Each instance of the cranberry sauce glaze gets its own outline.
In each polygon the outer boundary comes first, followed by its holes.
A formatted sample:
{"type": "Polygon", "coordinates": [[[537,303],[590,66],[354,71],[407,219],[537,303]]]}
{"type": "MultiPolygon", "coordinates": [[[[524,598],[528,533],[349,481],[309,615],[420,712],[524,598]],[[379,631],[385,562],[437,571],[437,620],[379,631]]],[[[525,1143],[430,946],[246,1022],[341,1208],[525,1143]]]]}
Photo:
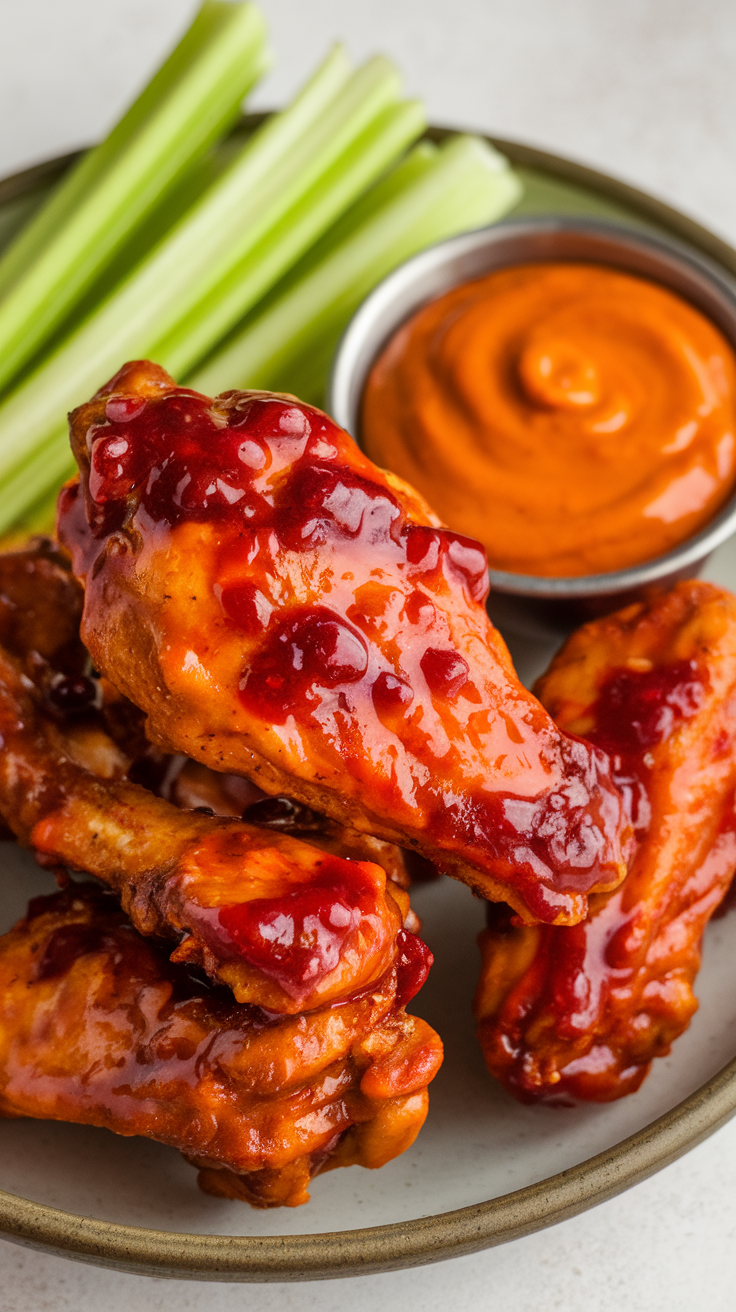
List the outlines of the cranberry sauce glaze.
{"type": "MultiPolygon", "coordinates": [[[[616,777],[631,808],[633,827],[640,842],[644,839],[651,824],[649,779],[654,761],[654,749],[667,742],[678,723],[693,716],[702,704],[703,688],[695,661],[681,661],[640,672],[626,668],[613,672],[602,685],[595,708],[596,730],[590,737],[611,752],[616,777]]],[[[599,1010],[601,990],[613,982],[620,988],[633,979],[635,958],[650,927],[625,898],[626,883],[584,923],[550,940],[554,965],[554,983],[545,1002],[555,1010],[566,1037],[589,1032],[599,1010]],[[586,981],[585,991],[579,988],[582,974],[586,981]]]]}
{"type": "Polygon", "coordinates": [[[596,729],[587,735],[588,739],[603,749],[611,758],[615,780],[620,788],[636,835],[642,835],[649,825],[650,815],[647,782],[653,761],[652,749],[668,740],[678,722],[695,714],[703,702],[703,682],[695,661],[680,660],[646,670],[623,668],[610,674],[601,686],[595,710],[596,729]]]}
{"type": "MultiPolygon", "coordinates": [[[[375,889],[362,877],[361,864],[328,855],[321,863],[318,876],[310,883],[289,892],[222,907],[217,914],[217,936],[225,941],[223,946],[278,983],[292,997],[303,1000],[337,967],[346,950],[375,916],[375,889]]],[[[413,933],[400,928],[396,939],[397,1005],[404,1005],[418,993],[427,977],[434,958],[426,945],[413,933]]]]}
{"type": "Polygon", "coordinates": [[[146,713],[161,738],[208,765],[254,775],[267,792],[288,791],[314,807],[426,854],[488,896],[504,896],[525,919],[572,924],[585,915],[588,891],[615,886],[623,876],[622,838],[628,838],[627,823],[605,752],[560,733],[543,708],[516,680],[504,644],[486,616],[486,554],[476,542],[440,527],[414,492],[372,465],[328,416],[289,397],[236,391],[212,400],[174,385],[160,369],[139,363],[126,366],[100,395],[72,415],[72,440],[82,473],[84,501],[73,483],[62,493],[58,528],[87,591],[83,634],[95,661],[146,713]],[[166,705],[135,671],[136,649],[156,652],[166,705]],[[137,381],[146,369],[147,391],[137,381]]]}
{"type": "MultiPolygon", "coordinates": [[[[704,845],[690,832],[689,852],[667,853],[677,835],[668,814],[667,783],[676,766],[663,750],[677,728],[696,716],[708,699],[708,681],[696,660],[677,660],[650,669],[614,669],[601,685],[592,713],[596,727],[589,737],[610,752],[615,775],[630,809],[638,846],[629,877],[619,889],[592,907],[587,921],[562,932],[551,926],[541,930],[533,962],[507,1003],[503,1020],[502,1057],[498,1057],[499,1030],[495,1034],[489,1066],[521,1101],[564,1101],[571,1097],[603,1102],[629,1094],[640,1086],[654,1057],[665,1055],[698,1006],[690,988],[700,962],[700,941],[704,926],[727,890],[736,862],[736,824],[732,788],[704,845]]],[[[503,936],[510,926],[508,909],[487,907],[490,932],[503,936]]],[[[688,820],[681,817],[687,845],[688,820]]]]}

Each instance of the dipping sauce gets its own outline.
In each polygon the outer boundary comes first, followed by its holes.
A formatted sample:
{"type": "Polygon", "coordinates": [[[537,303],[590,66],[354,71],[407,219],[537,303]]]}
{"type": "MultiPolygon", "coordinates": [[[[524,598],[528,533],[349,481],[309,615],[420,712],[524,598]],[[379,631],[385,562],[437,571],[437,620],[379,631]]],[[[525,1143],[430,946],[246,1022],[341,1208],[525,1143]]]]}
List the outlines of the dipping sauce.
{"type": "Polygon", "coordinates": [[[727,340],[704,315],[664,287],[602,265],[554,262],[514,266],[459,286],[420,310],[396,333],[371,371],[363,399],[362,438],[369,457],[417,486],[448,526],[483,542],[492,568],[530,575],[575,576],[613,571],[660,556],[707,524],[726,501],[736,480],[736,358],[727,340]]]}

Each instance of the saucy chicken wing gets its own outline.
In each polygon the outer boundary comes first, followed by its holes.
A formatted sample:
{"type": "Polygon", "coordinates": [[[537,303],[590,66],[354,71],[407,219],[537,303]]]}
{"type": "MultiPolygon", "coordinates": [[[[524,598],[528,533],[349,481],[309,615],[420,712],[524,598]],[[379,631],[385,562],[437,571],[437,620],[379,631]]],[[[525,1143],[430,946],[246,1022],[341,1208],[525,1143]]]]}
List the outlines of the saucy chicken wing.
{"type": "Polygon", "coordinates": [[[487,897],[506,900],[526,922],[575,923],[585,916],[589,892],[616,887],[625,873],[626,818],[604,752],[560,732],[544,709],[516,679],[507,650],[486,616],[487,562],[479,544],[442,528],[417,494],[392,475],[379,471],[326,415],[291,398],[260,392],[229,392],[213,400],[177,386],[160,367],[141,361],[126,365],[98,395],[71,415],[71,440],[82,478],[61,492],[58,532],[86,589],[82,636],[96,666],[147,715],[147,734],[157,745],[222,771],[249,776],[268,794],[284,794],[355,829],[418,851],[487,897]]]}
{"type": "Polygon", "coordinates": [[[116,891],[136,927],[142,932],[180,939],[174,958],[200,963],[211,977],[230,986],[239,1001],[257,1004],[279,1013],[294,1013],[335,1000],[372,984],[396,964],[415,992],[426,976],[432,956],[416,936],[402,927],[409,897],[376,863],[343,859],[288,834],[234,820],[183,811],[124,778],[101,777],[75,759],[76,743],[39,707],[37,690],[12,657],[0,651],[0,811],[17,837],[48,864],[66,866],[95,875],[116,891]]]}
{"type": "Polygon", "coordinates": [[[638,1089],[654,1057],[666,1054],[698,1006],[692,987],[700,964],[702,931],[727,891],[736,867],[736,597],[702,582],[683,582],[667,594],[584,626],[569,639],[537,686],[538,695],[563,730],[586,737],[609,752],[634,825],[637,845],[626,880],[616,892],[592,898],[588,920],[574,928],[519,927],[508,909],[489,907],[489,928],[481,935],[482,969],[475,1004],[479,1036],[489,1070],[519,1099],[558,1099],[567,1095],[602,1102],[638,1089]]]}
{"type": "Polygon", "coordinates": [[[38,677],[38,672],[48,665],[58,682],[64,676],[82,675],[89,659],[79,635],[84,593],[70,571],[68,562],[49,538],[36,538],[24,549],[0,553],[0,643],[14,655],[27,663],[28,671],[38,677]]]}
{"type": "Polygon", "coordinates": [[[404,1013],[393,966],[375,984],[337,1005],[302,1016],[274,1018],[254,1007],[239,1006],[222,990],[209,990],[134,930],[110,895],[92,885],[73,885],[63,893],[34,900],[26,918],[0,940],[0,1116],[53,1119],[105,1127],[123,1135],[143,1135],[178,1148],[199,1171],[204,1191],[244,1200],[263,1208],[307,1202],[309,1181],[316,1173],[344,1165],[381,1166],[411,1145],[427,1114],[427,1087],[442,1061],[442,1043],[427,1024],[404,1013]]]}

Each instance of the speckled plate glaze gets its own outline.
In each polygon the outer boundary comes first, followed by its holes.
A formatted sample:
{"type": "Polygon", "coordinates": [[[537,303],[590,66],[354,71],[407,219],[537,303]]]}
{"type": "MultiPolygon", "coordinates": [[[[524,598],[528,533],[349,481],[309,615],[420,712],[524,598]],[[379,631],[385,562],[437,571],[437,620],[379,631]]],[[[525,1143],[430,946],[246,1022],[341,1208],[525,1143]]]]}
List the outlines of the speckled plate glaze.
{"type": "MultiPolygon", "coordinates": [[[[429,1119],[412,1150],[375,1174],[355,1167],[317,1178],[307,1207],[265,1213],[199,1193],[194,1173],[174,1151],[141,1139],[123,1139],[103,1130],[37,1121],[0,1121],[0,1233],[20,1243],[115,1269],[158,1276],[225,1281],[287,1281],[354,1275],[413,1266],[474,1252],[548,1226],[610,1198],[679,1157],[736,1113],[736,913],[716,921],[708,928],[698,994],[702,1004],[690,1028],[635,1095],[616,1104],[558,1109],[519,1106],[487,1076],[474,1036],[470,1007],[478,966],[475,937],[482,924],[482,908],[465,887],[448,879],[417,887],[414,900],[437,963],[414,1006],[446,1039],[446,1062],[431,1090],[429,1119]]],[[[527,189],[516,214],[586,214],[674,233],[736,274],[736,251],[689,219],[628,186],[576,164],[516,143],[495,141],[521,171],[527,189]]],[[[0,844],[0,932],[24,913],[28,898],[54,887],[49,876],[13,844],[0,844]]],[[[74,157],[66,157],[0,183],[0,245],[25,220],[74,157]]],[[[522,678],[529,684],[553,653],[548,639],[510,632],[506,635],[522,678]]],[[[705,576],[726,586],[736,586],[736,547],[733,541],[719,548],[708,564],[705,576]]]]}

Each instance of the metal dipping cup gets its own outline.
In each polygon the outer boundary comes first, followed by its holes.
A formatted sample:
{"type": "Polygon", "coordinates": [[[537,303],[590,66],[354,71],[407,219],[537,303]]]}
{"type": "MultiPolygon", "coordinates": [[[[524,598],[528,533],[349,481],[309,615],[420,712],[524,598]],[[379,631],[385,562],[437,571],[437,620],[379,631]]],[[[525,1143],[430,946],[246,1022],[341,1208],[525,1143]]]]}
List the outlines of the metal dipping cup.
{"type": "MultiPolygon", "coordinates": [[[[358,309],[340,341],[333,365],[326,409],[360,443],[360,407],[363,390],[373,362],[399,326],[425,304],[462,283],[511,265],[555,260],[597,262],[643,276],[670,289],[699,309],[721,330],[736,352],[736,281],[718,265],[677,240],[651,232],[604,221],[558,218],[534,218],[504,222],[447,240],[408,260],[379,284],[358,309]]],[[[641,599],[682,579],[696,576],[712,552],[736,531],[736,489],[722,509],[707,526],[662,556],[615,572],[573,577],[542,577],[490,569],[490,614],[500,627],[539,637],[563,633],[583,621],[641,599]]]]}

